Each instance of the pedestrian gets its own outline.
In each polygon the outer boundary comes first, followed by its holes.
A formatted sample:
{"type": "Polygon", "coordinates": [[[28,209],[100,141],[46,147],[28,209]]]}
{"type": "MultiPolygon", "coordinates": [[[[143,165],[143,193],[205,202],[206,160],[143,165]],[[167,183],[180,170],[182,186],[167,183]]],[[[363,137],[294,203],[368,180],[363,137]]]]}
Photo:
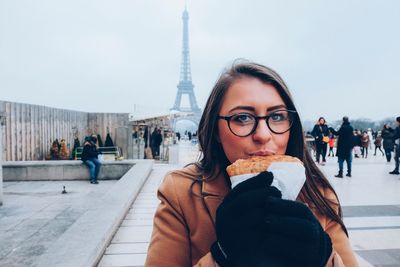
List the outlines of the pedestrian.
{"type": "Polygon", "coordinates": [[[144,141],[144,144],[145,150],[148,146],[150,137],[149,132],[148,126],[145,126],[143,137],[144,141]]]}
{"type": "Polygon", "coordinates": [[[182,169],[168,173],[158,189],[158,196],[161,201],[155,214],[153,231],[148,250],[145,266],[344,266],[349,267],[358,266],[348,239],[346,228],[341,218],[342,214],[337,195],[328,180],[315,164],[306,147],[301,122],[286,84],[276,72],[259,64],[247,62],[235,62],[232,67],[223,72],[214,87],[208,99],[198,127],[199,144],[202,155],[198,162],[190,164],[182,169]],[[297,157],[303,162],[306,170],[306,181],[296,201],[283,200],[278,189],[272,186],[272,173],[266,171],[241,183],[233,189],[225,167],[239,159],[254,156],[281,155],[285,154],[297,157]]]}
{"type": "Polygon", "coordinates": [[[380,132],[378,132],[376,136],[374,141],[375,149],[374,156],[376,156],[376,152],[378,148],[379,150],[382,154],[383,157],[385,155],[381,148],[382,144],[382,137],[380,132]]]}
{"type": "Polygon", "coordinates": [[[388,124],[384,124],[381,134],[383,139],[383,148],[385,152],[387,162],[389,162],[391,161],[392,153],[394,149],[394,143],[393,139],[394,131],[388,124]]]}
{"type": "Polygon", "coordinates": [[[374,132],[370,127],[369,129],[368,127],[367,132],[369,139],[369,147],[372,151],[372,143],[371,141],[373,140],[374,132]]]}
{"type": "Polygon", "coordinates": [[[362,136],[361,131],[356,129],[354,132],[353,136],[354,152],[355,158],[359,158],[361,154],[361,144],[362,144],[361,140],[362,136]]]}
{"type": "Polygon", "coordinates": [[[160,158],[160,146],[162,142],[162,137],[161,130],[156,127],[152,133],[151,136],[151,144],[152,154],[154,158],[160,158]]]}
{"type": "Polygon", "coordinates": [[[363,157],[367,158],[368,154],[368,149],[370,142],[370,138],[367,132],[368,131],[364,131],[362,135],[361,136],[361,149],[362,157],[365,158],[363,157]]]}
{"type": "Polygon", "coordinates": [[[330,156],[334,157],[334,151],[333,151],[335,143],[335,138],[333,134],[331,134],[329,138],[330,138],[329,141],[329,150],[328,157],[330,157],[330,156]]]}
{"type": "Polygon", "coordinates": [[[53,160],[59,160],[60,156],[60,150],[58,145],[58,141],[53,141],[52,145],[50,149],[50,159],[53,160]]]}
{"type": "Polygon", "coordinates": [[[316,150],[316,162],[320,163],[320,156],[322,156],[322,165],[326,164],[326,159],[327,145],[329,142],[329,132],[328,127],[324,118],[320,117],[314,127],[311,133],[314,137],[315,138],[316,150]]]}
{"type": "Polygon", "coordinates": [[[90,183],[93,184],[98,184],[97,178],[101,167],[101,163],[98,159],[98,156],[99,152],[96,145],[97,141],[97,137],[95,136],[89,136],[91,137],[86,137],[85,140],[82,154],[81,155],[81,159],[84,163],[89,169],[90,179],[90,183]]]}
{"type": "Polygon", "coordinates": [[[396,118],[397,126],[394,131],[393,138],[395,148],[394,151],[395,169],[389,173],[398,175],[399,174],[399,170],[400,152],[400,116],[396,118]]]}
{"type": "Polygon", "coordinates": [[[337,147],[336,154],[338,158],[339,172],[335,177],[339,178],[343,178],[343,167],[344,161],[346,161],[347,167],[347,172],[346,176],[351,178],[352,174],[352,151],[354,144],[354,138],[353,129],[349,121],[349,119],[346,115],[342,120],[342,124],[338,131],[336,131],[332,128],[328,128],[333,134],[337,136],[337,147]]]}

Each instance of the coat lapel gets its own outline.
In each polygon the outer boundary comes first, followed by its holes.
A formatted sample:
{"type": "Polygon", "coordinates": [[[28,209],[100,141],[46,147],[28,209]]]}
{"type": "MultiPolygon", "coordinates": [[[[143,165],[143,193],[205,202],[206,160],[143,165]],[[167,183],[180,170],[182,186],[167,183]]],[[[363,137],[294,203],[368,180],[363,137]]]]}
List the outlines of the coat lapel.
{"type": "Polygon", "coordinates": [[[215,179],[209,180],[205,180],[202,185],[202,194],[205,205],[208,210],[209,215],[215,225],[216,212],[217,208],[221,203],[224,197],[230,190],[230,186],[226,180],[223,174],[219,174],[215,179]]]}

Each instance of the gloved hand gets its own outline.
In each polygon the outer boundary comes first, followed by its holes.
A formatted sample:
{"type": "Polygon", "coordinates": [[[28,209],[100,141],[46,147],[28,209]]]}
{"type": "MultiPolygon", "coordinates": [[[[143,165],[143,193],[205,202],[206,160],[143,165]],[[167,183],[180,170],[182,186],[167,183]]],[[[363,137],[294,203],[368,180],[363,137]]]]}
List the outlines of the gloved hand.
{"type": "Polygon", "coordinates": [[[274,262],[274,266],[308,266],[312,267],[325,266],[328,259],[332,252],[332,245],[330,237],[322,228],[319,222],[312,213],[308,207],[301,203],[293,201],[284,200],[274,197],[268,197],[265,202],[264,214],[264,225],[262,233],[263,237],[262,247],[265,254],[265,258],[266,262],[274,262]]]}
{"type": "Polygon", "coordinates": [[[268,197],[280,198],[281,194],[279,190],[270,186],[273,179],[272,173],[268,172],[263,172],[258,175],[247,180],[237,185],[224,199],[217,210],[216,217],[216,226],[217,240],[211,247],[211,252],[215,260],[221,267],[230,266],[264,266],[260,262],[263,258],[262,251],[260,246],[263,240],[264,216],[265,202],[268,197]]]}

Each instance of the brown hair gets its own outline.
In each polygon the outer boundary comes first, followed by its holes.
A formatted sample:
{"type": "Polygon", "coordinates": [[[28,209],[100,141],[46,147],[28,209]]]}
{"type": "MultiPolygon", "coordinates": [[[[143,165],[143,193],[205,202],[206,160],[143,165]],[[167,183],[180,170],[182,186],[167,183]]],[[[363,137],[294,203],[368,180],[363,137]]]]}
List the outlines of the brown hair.
{"type": "MultiPolygon", "coordinates": [[[[230,163],[225,154],[221,144],[218,140],[218,126],[217,128],[218,115],[223,102],[223,98],[227,91],[234,82],[242,78],[249,77],[254,77],[265,83],[274,86],[283,100],[289,110],[296,110],[295,106],[288,88],[282,78],[273,70],[265,66],[255,63],[242,60],[234,62],[232,66],[221,74],[214,87],[208,99],[199,124],[198,133],[199,144],[202,154],[199,161],[194,164],[198,167],[199,173],[208,179],[214,179],[222,172],[227,179],[228,177],[225,170],[230,163]]],[[[325,176],[317,167],[307,149],[300,119],[297,113],[296,113],[290,133],[286,154],[299,158],[304,164],[306,171],[306,181],[301,191],[299,198],[311,207],[316,209],[319,213],[328,217],[340,224],[347,235],[347,231],[342,220],[342,211],[336,194],[333,188],[325,176]],[[319,189],[321,187],[330,191],[335,195],[336,199],[329,199],[324,196],[319,189]]]]}

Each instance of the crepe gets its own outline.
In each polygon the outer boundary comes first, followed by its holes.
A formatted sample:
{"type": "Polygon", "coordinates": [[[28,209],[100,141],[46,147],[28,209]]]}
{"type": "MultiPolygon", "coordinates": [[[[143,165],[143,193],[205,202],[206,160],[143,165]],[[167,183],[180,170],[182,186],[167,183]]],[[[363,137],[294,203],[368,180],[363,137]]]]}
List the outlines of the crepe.
{"type": "Polygon", "coordinates": [[[239,159],[232,164],[227,167],[227,171],[229,176],[233,176],[238,175],[249,173],[259,173],[267,170],[270,165],[274,162],[297,162],[302,163],[298,158],[286,155],[272,155],[270,156],[256,156],[246,159],[239,159]]]}
{"type": "Polygon", "coordinates": [[[272,172],[273,178],[271,185],[277,188],[282,194],[282,199],[292,200],[296,200],[298,195],[306,180],[305,169],[303,163],[298,158],[285,155],[274,155],[270,156],[257,156],[246,159],[239,159],[229,166],[227,167],[227,171],[230,177],[232,189],[238,184],[250,178],[255,176],[261,172],[266,171],[272,172]]]}

